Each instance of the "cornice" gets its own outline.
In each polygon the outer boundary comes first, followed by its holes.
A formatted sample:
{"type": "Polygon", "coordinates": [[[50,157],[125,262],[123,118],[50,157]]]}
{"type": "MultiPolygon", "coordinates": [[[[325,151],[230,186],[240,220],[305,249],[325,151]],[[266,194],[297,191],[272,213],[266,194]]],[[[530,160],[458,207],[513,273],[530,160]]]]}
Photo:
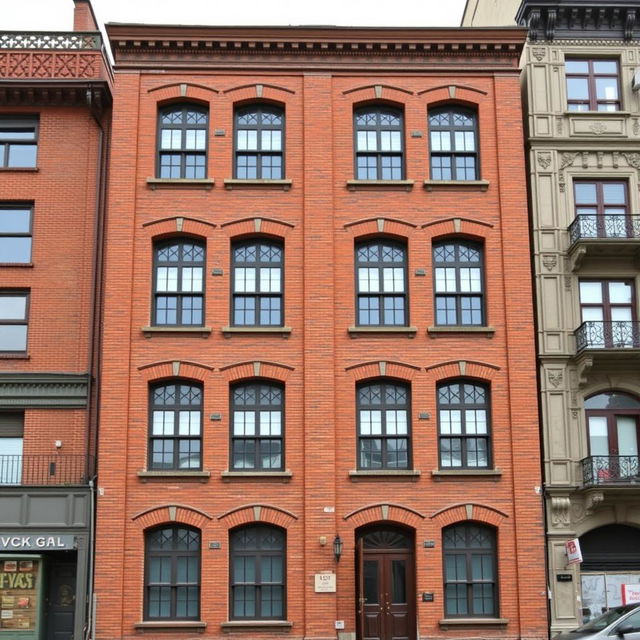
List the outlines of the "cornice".
{"type": "Polygon", "coordinates": [[[87,406],[89,378],[88,374],[40,373],[20,373],[0,372],[0,408],[10,408],[14,407],[27,408],[82,408],[87,406]]]}

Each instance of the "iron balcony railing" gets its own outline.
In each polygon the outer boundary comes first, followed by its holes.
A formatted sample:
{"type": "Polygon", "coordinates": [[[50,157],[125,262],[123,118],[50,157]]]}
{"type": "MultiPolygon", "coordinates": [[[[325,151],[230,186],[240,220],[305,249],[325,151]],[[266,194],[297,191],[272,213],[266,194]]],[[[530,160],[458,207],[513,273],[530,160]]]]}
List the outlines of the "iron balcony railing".
{"type": "Polygon", "coordinates": [[[582,460],[583,478],[584,485],[611,485],[640,484],[639,467],[639,456],[617,456],[591,456],[582,460]]]}
{"type": "Polygon", "coordinates": [[[569,227],[570,244],[572,245],[582,239],[640,239],[640,215],[610,214],[599,215],[593,214],[578,214],[569,227]]]}
{"type": "Polygon", "coordinates": [[[31,32],[9,31],[0,31],[0,49],[7,49],[22,50],[26,49],[35,50],[95,50],[100,51],[102,47],[102,39],[100,33],[92,32],[31,32]]]}
{"type": "Polygon", "coordinates": [[[32,486],[55,485],[86,485],[94,474],[94,461],[93,456],[81,455],[41,454],[39,455],[0,455],[0,485],[28,485],[32,486]]]}
{"type": "Polygon", "coordinates": [[[585,321],[575,330],[576,348],[578,353],[586,349],[640,349],[640,322],[636,321],[585,321]]]}

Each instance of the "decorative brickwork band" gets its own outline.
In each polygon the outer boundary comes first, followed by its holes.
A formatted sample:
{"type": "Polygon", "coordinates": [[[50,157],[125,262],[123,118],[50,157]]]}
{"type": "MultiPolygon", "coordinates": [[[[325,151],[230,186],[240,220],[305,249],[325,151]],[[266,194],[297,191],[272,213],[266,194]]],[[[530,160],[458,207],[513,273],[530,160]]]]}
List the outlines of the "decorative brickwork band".
{"type": "Polygon", "coordinates": [[[404,524],[413,528],[417,528],[420,523],[425,517],[425,515],[411,508],[400,504],[390,503],[375,503],[377,504],[366,505],[344,515],[343,519],[350,522],[356,528],[369,524],[382,521],[390,521],[404,524]]]}
{"type": "Polygon", "coordinates": [[[0,52],[0,78],[33,79],[52,79],[97,78],[99,73],[101,59],[100,54],[75,52],[68,53],[50,52],[32,52],[0,52]]]}
{"type": "Polygon", "coordinates": [[[0,49],[32,49],[95,50],[100,51],[102,47],[102,39],[99,33],[78,32],[58,33],[31,32],[27,33],[7,32],[0,34],[0,49]]]}
{"type": "Polygon", "coordinates": [[[166,378],[179,377],[192,379],[202,381],[213,371],[213,367],[196,362],[186,361],[164,361],[141,366],[138,369],[146,382],[166,378]]]}
{"type": "Polygon", "coordinates": [[[174,217],[164,218],[143,223],[143,226],[150,236],[155,237],[180,233],[197,236],[205,238],[209,235],[212,229],[216,227],[216,224],[197,218],[173,216],[174,217]]]}
{"type": "Polygon", "coordinates": [[[494,225],[481,220],[459,217],[452,217],[433,221],[422,225],[428,237],[432,239],[443,236],[465,234],[463,235],[472,236],[484,239],[488,237],[490,230],[494,225]]]}
{"type": "Polygon", "coordinates": [[[244,235],[261,234],[275,236],[285,238],[295,226],[292,223],[271,218],[259,217],[247,218],[223,223],[221,226],[222,230],[230,237],[235,237],[244,235]]]}
{"type": "Polygon", "coordinates": [[[239,380],[258,377],[272,379],[285,383],[294,367],[273,362],[250,361],[246,362],[237,363],[220,368],[220,371],[228,382],[233,382],[239,380]]]}
{"type": "Polygon", "coordinates": [[[378,218],[368,218],[345,224],[344,228],[350,231],[355,238],[378,234],[393,235],[408,239],[413,234],[418,225],[403,220],[383,217],[378,218]]]}
{"type": "Polygon", "coordinates": [[[431,514],[429,518],[437,523],[442,528],[454,523],[469,520],[479,521],[497,527],[509,516],[505,513],[493,507],[487,505],[476,503],[459,503],[450,505],[431,514]]]}
{"type": "Polygon", "coordinates": [[[389,377],[411,381],[421,369],[416,366],[404,363],[392,361],[373,361],[354,365],[345,369],[351,375],[353,379],[357,381],[384,376],[389,377]]]}
{"type": "Polygon", "coordinates": [[[150,508],[133,516],[132,520],[136,522],[141,529],[146,529],[166,523],[175,522],[189,525],[201,529],[210,521],[214,518],[205,512],[190,506],[184,505],[162,505],[150,508]]]}
{"type": "Polygon", "coordinates": [[[489,363],[459,360],[460,361],[448,361],[435,364],[426,368],[427,373],[435,377],[436,380],[443,380],[448,378],[461,377],[470,377],[489,381],[493,379],[498,371],[500,371],[500,367],[489,363]]]}
{"type": "Polygon", "coordinates": [[[298,519],[297,515],[289,511],[273,505],[265,504],[249,504],[237,507],[219,515],[217,519],[223,521],[230,529],[239,526],[257,521],[269,523],[284,528],[288,528],[298,519]]]}

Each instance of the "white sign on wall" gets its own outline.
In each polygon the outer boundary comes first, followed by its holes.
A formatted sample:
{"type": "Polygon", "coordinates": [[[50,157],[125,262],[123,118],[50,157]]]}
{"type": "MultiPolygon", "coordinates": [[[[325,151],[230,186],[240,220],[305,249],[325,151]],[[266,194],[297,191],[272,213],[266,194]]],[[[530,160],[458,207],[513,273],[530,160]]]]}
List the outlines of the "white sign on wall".
{"type": "Polygon", "coordinates": [[[565,546],[567,557],[567,564],[581,563],[583,560],[580,547],[579,541],[576,537],[576,539],[570,539],[565,542],[565,546]]]}
{"type": "Polygon", "coordinates": [[[331,593],[336,592],[336,573],[320,573],[315,575],[315,593],[331,593]]]}
{"type": "Polygon", "coordinates": [[[621,586],[622,604],[627,604],[640,602],[640,584],[622,584],[621,586]]]}

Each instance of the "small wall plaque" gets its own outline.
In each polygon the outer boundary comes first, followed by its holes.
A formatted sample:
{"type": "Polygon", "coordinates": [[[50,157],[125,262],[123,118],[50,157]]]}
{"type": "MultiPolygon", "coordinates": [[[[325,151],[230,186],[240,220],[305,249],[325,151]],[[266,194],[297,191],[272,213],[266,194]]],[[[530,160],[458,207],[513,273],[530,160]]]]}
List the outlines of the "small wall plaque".
{"type": "Polygon", "coordinates": [[[423,137],[423,133],[421,131],[415,130],[411,132],[411,137],[414,138],[421,138],[423,137]]]}
{"type": "Polygon", "coordinates": [[[211,275],[216,276],[222,276],[224,273],[222,268],[213,268],[211,272],[211,275]]]}
{"type": "Polygon", "coordinates": [[[215,541],[209,543],[209,549],[221,549],[221,542],[215,541]]]}
{"type": "Polygon", "coordinates": [[[424,548],[435,548],[435,541],[433,540],[425,540],[423,544],[424,548]]]}
{"type": "Polygon", "coordinates": [[[216,129],[214,132],[214,135],[217,136],[225,136],[225,130],[220,129],[216,129]]]}
{"type": "Polygon", "coordinates": [[[429,420],[430,418],[430,413],[428,412],[419,412],[418,416],[419,420],[429,420]]]}
{"type": "Polygon", "coordinates": [[[558,582],[572,582],[573,580],[573,575],[569,573],[564,575],[564,573],[562,574],[557,574],[556,578],[558,582]]]}
{"type": "Polygon", "coordinates": [[[315,593],[332,593],[336,592],[336,573],[316,573],[315,576],[315,593]]]}
{"type": "Polygon", "coordinates": [[[214,413],[210,414],[210,420],[213,421],[218,421],[222,420],[222,414],[220,413],[214,413]]]}
{"type": "Polygon", "coordinates": [[[425,276],[426,274],[426,273],[425,269],[424,269],[418,268],[420,269],[415,269],[415,272],[414,272],[416,276],[425,276]]]}
{"type": "Polygon", "coordinates": [[[432,592],[423,592],[422,595],[422,601],[425,602],[433,602],[434,600],[434,593],[432,592]]]}

